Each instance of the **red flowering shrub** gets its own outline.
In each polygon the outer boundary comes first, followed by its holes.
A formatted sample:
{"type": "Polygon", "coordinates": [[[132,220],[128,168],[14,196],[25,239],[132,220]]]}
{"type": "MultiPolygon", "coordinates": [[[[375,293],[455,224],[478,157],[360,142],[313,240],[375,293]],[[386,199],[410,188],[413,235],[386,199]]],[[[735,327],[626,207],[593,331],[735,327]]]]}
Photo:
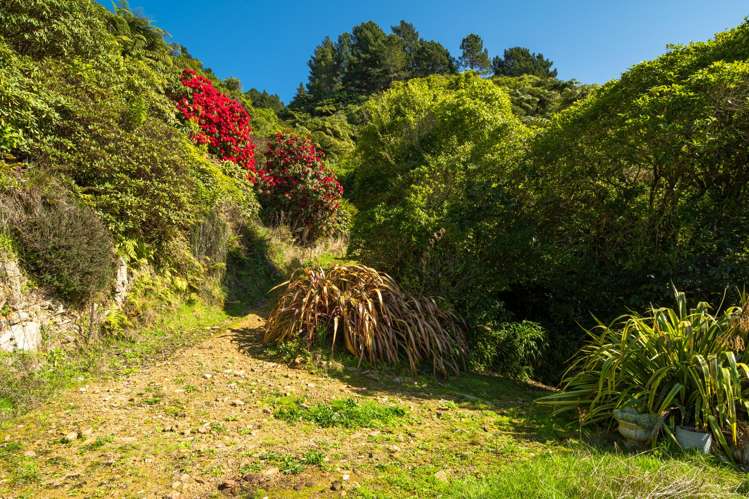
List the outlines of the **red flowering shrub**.
{"type": "Polygon", "coordinates": [[[310,139],[287,133],[278,132],[270,142],[266,151],[264,169],[258,173],[258,185],[261,201],[266,212],[275,223],[287,223],[300,241],[306,243],[313,241],[321,236],[330,235],[335,231],[337,220],[337,213],[344,189],[324,163],[322,151],[318,151],[310,139]]]}
{"type": "Polygon", "coordinates": [[[187,92],[177,100],[177,107],[184,120],[197,124],[197,129],[191,137],[197,144],[208,144],[209,151],[220,159],[231,161],[247,169],[250,179],[254,181],[256,176],[254,146],[251,136],[250,116],[241,103],[225,95],[215,88],[210,80],[198,74],[193,69],[185,69],[180,79],[187,92]]]}

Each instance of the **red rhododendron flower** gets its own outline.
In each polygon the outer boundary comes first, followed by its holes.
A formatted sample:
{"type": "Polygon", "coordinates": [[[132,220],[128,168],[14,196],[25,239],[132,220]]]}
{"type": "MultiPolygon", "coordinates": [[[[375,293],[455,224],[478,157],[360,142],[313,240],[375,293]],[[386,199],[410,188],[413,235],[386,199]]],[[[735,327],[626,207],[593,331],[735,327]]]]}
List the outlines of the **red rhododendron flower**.
{"type": "Polygon", "coordinates": [[[277,218],[289,224],[304,243],[331,232],[336,220],[336,212],[340,204],[343,192],[342,186],[323,162],[323,153],[317,149],[310,139],[287,133],[278,132],[270,141],[265,156],[266,160],[263,170],[258,172],[258,186],[263,206],[277,218]]]}
{"type": "Polygon", "coordinates": [[[214,87],[211,81],[190,68],[182,72],[181,81],[186,90],[186,95],[177,100],[177,108],[184,120],[195,123],[198,129],[191,137],[196,144],[207,144],[210,152],[222,160],[231,161],[247,169],[249,177],[254,182],[257,172],[255,167],[254,146],[251,135],[250,115],[241,103],[227,96],[214,87]]]}

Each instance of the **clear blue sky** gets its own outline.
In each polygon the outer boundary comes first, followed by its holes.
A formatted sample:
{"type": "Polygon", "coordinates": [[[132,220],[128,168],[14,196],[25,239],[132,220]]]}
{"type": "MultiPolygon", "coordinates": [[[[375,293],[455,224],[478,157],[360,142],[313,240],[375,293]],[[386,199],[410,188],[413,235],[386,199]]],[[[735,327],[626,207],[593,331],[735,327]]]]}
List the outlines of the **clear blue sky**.
{"type": "MultiPolygon", "coordinates": [[[[297,85],[307,78],[307,62],[314,48],[327,35],[334,37],[361,22],[373,20],[386,29],[404,19],[414,24],[423,38],[440,41],[457,57],[462,36],[474,31],[483,38],[491,56],[501,54],[505,47],[525,46],[555,61],[560,78],[600,83],[617,77],[630,66],[663,53],[668,44],[709,39],[715,33],[740,24],[749,13],[749,0],[401,0],[200,0],[130,0],[130,7],[170,33],[172,40],[184,45],[222,78],[234,76],[240,79],[245,89],[253,87],[279,94],[286,103],[293,95],[297,85]]],[[[100,0],[105,6],[111,6],[111,0],[100,0]]]]}

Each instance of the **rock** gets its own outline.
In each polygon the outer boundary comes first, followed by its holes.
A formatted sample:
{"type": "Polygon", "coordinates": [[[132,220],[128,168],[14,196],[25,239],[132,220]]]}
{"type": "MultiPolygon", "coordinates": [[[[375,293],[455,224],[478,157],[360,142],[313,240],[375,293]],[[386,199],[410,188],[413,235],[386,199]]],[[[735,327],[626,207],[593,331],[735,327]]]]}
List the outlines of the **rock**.
{"type": "Polygon", "coordinates": [[[447,470],[440,470],[434,474],[435,479],[442,482],[446,482],[449,481],[449,477],[447,472],[445,471],[447,470]]]}
{"type": "Polygon", "coordinates": [[[266,477],[270,477],[276,475],[281,471],[278,467],[270,467],[262,472],[262,475],[266,477]]]}
{"type": "Polygon", "coordinates": [[[72,442],[78,439],[79,437],[79,433],[75,431],[74,431],[67,434],[62,438],[63,442],[68,443],[72,442]]]}
{"type": "Polygon", "coordinates": [[[345,482],[350,480],[350,474],[348,473],[344,473],[342,476],[342,480],[345,482]]]}
{"type": "Polygon", "coordinates": [[[208,380],[212,378],[212,374],[208,373],[204,373],[203,376],[204,379],[208,380]]]}
{"type": "Polygon", "coordinates": [[[36,453],[32,450],[27,450],[29,451],[25,451],[23,455],[26,457],[32,458],[36,457],[36,453]]]}
{"type": "Polygon", "coordinates": [[[334,491],[338,491],[342,490],[343,486],[341,481],[340,480],[336,480],[331,483],[330,490],[334,491]]]}
{"type": "Polygon", "coordinates": [[[126,298],[129,288],[128,269],[127,264],[124,259],[120,257],[117,263],[117,269],[114,290],[115,288],[114,299],[115,303],[119,306],[123,304],[126,298]]]}
{"type": "Polygon", "coordinates": [[[236,407],[240,407],[245,405],[245,402],[241,400],[237,399],[238,400],[233,400],[231,403],[231,405],[236,407]]]}
{"type": "Polygon", "coordinates": [[[235,480],[226,480],[218,484],[218,490],[223,494],[229,496],[235,496],[239,494],[241,490],[240,484],[235,480]]]}
{"type": "Polygon", "coordinates": [[[0,350],[5,351],[11,351],[15,350],[15,345],[14,334],[9,331],[4,333],[0,334],[0,350]]]}
{"type": "Polygon", "coordinates": [[[19,350],[26,351],[36,351],[42,343],[41,326],[38,322],[24,322],[13,325],[7,330],[0,334],[0,350],[9,351],[19,350]]]}

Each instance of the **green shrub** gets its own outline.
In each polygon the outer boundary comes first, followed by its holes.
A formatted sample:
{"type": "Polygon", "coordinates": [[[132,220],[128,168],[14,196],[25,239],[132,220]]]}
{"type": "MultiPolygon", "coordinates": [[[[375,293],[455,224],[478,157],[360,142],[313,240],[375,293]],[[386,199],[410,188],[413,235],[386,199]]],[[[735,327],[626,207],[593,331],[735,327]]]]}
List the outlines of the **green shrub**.
{"type": "MultiPolygon", "coordinates": [[[[590,323],[590,311],[607,321],[625,308],[639,309],[668,299],[671,281],[698,298],[717,302],[724,287],[744,284],[749,278],[749,218],[745,215],[749,197],[749,152],[744,143],[749,130],[749,62],[749,21],[734,29],[717,35],[713,41],[673,47],[667,55],[640,64],[625,72],[620,80],[607,83],[588,98],[555,116],[550,125],[533,140],[522,181],[527,196],[517,209],[526,214],[528,231],[534,235],[520,263],[529,269],[522,286],[534,300],[525,306],[542,310],[568,334],[577,322],[590,323]]],[[[493,244],[502,245],[508,236],[499,233],[493,244]]]]}
{"type": "Polygon", "coordinates": [[[74,56],[91,57],[114,48],[114,38],[108,31],[106,11],[92,0],[3,0],[0,10],[0,35],[13,44],[14,49],[22,54],[38,57],[53,57],[74,56]]]}
{"type": "Polygon", "coordinates": [[[483,326],[476,334],[474,343],[471,351],[470,364],[471,368],[479,371],[486,370],[507,376],[521,379],[530,377],[533,373],[532,365],[538,360],[542,353],[546,343],[546,332],[539,324],[529,321],[507,322],[494,325],[483,326]]]}
{"type": "Polygon", "coordinates": [[[114,275],[114,252],[111,236],[97,215],[89,208],[72,199],[58,183],[53,183],[41,186],[31,186],[8,193],[4,193],[0,199],[0,210],[19,248],[23,266],[42,285],[48,288],[61,298],[71,303],[79,305],[91,299],[108,288],[114,275]]]}
{"type": "Polygon", "coordinates": [[[470,74],[451,77],[435,76],[396,84],[389,90],[367,102],[362,108],[369,118],[362,128],[357,146],[353,201],[359,211],[355,216],[351,234],[351,255],[393,275],[407,289],[445,298],[474,331],[482,324],[503,322],[508,317],[502,303],[509,282],[523,268],[505,263],[499,255],[510,261],[509,255],[526,251],[523,238],[511,238],[498,245],[490,246],[488,240],[495,234],[508,234],[519,216],[511,196],[512,180],[528,134],[527,128],[513,115],[507,94],[491,82],[470,74]]]}
{"type": "Polygon", "coordinates": [[[742,390],[749,380],[749,366],[742,362],[749,334],[749,313],[745,299],[742,307],[730,307],[713,315],[704,301],[688,310],[684,293],[675,291],[676,308],[652,308],[648,315],[629,314],[618,319],[610,326],[602,324],[589,333],[591,340],[579,353],[567,371],[563,380],[563,391],[543,398],[539,402],[555,407],[557,412],[576,411],[582,424],[611,423],[614,409],[631,407],[639,412],[668,417],[667,429],[677,424],[712,432],[715,439],[728,451],[727,439],[735,447],[738,443],[738,421],[740,413],[749,410],[749,402],[742,390]]]}

